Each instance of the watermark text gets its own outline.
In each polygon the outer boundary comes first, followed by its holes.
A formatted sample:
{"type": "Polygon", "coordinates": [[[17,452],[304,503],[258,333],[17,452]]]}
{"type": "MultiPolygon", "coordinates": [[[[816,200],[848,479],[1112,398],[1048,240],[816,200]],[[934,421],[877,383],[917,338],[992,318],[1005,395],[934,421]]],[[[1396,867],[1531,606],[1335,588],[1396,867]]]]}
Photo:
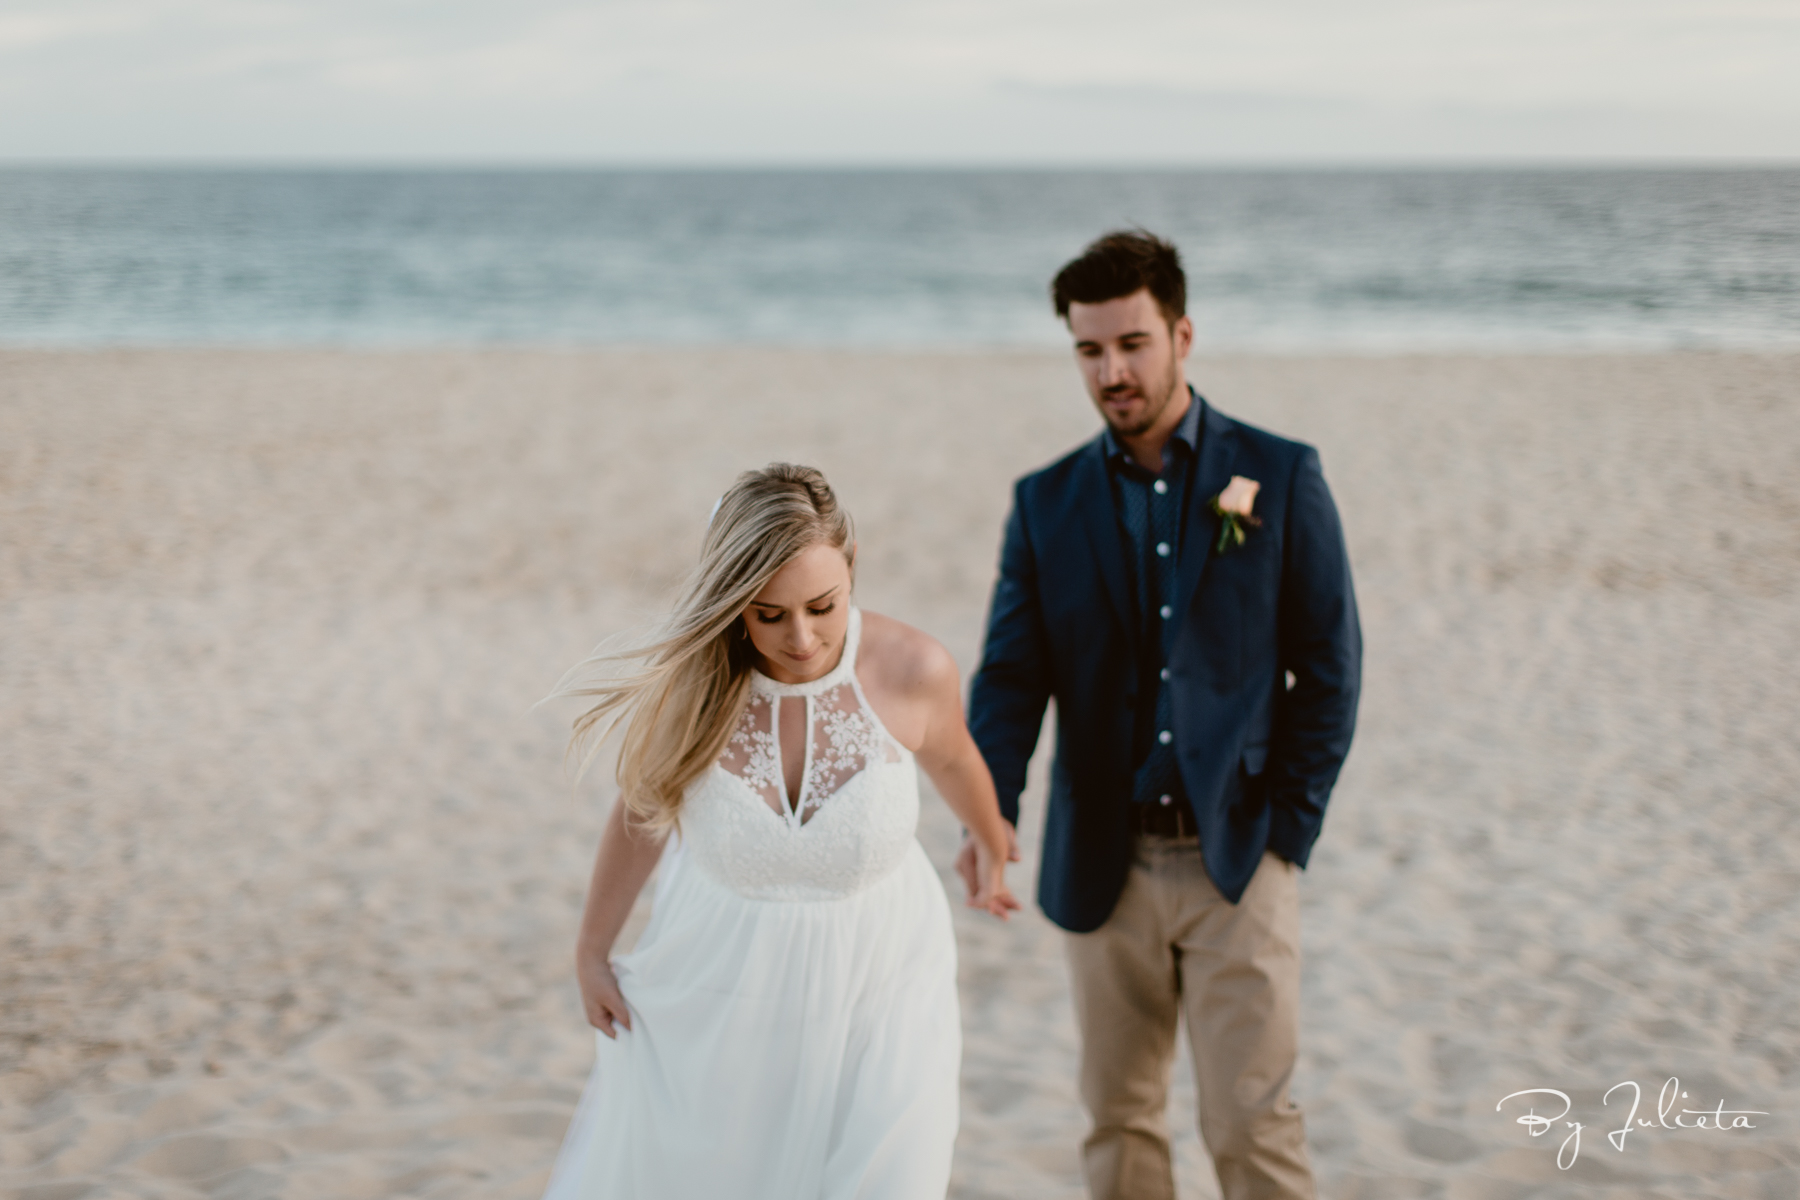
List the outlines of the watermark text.
{"type": "MultiPolygon", "coordinates": [[[[1694,1109],[1677,1106],[1689,1100],[1689,1093],[1681,1090],[1678,1078],[1670,1077],[1658,1094],[1655,1120],[1638,1116],[1643,1096],[1638,1083],[1628,1080],[1615,1084],[1602,1096],[1602,1105],[1610,1108],[1616,1093],[1624,1116],[1619,1126],[1606,1133],[1606,1140],[1622,1154],[1629,1136],[1639,1129],[1649,1128],[1724,1131],[1758,1128],[1749,1118],[1771,1115],[1764,1111],[1727,1109],[1722,1098],[1713,1109],[1694,1109]]],[[[1528,1112],[1516,1118],[1517,1123],[1526,1126],[1533,1139],[1557,1129],[1569,1129],[1558,1150],[1557,1166],[1565,1171],[1573,1166],[1580,1154],[1583,1123],[1569,1118],[1574,1103],[1566,1093],[1552,1088],[1531,1088],[1512,1093],[1500,1100],[1495,1111],[1503,1111],[1508,1102],[1530,1097],[1528,1112]],[[1553,1100],[1561,1103],[1560,1111],[1549,1115],[1535,1113],[1539,1102],[1549,1106],[1553,1100]]]]}

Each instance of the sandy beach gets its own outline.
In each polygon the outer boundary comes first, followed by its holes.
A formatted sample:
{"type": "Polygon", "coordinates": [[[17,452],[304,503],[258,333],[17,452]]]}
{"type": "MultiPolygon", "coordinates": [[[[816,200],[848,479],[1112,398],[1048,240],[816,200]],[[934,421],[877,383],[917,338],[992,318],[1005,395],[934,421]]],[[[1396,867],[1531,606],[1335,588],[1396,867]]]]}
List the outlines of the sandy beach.
{"type": "MultiPolygon", "coordinates": [[[[859,603],[930,630],[972,668],[1011,480],[1092,435],[1097,422],[1062,354],[900,354],[725,349],[701,351],[0,351],[0,1195],[41,1200],[116,1197],[535,1198],[592,1060],[569,966],[579,907],[609,792],[571,786],[561,760],[570,709],[531,707],[596,640],[641,621],[690,562],[712,500],[739,470],[780,458],[823,467],[859,522],[859,603]]],[[[1307,961],[1298,1096],[1329,1200],[1795,1197],[1800,1189],[1800,466],[1800,355],[1195,359],[1190,377],[1224,411],[1319,446],[1348,530],[1368,649],[1361,727],[1302,890],[1307,961]],[[1673,1077],[1683,1096],[1666,1111],[1754,1110],[1753,1129],[1664,1128],[1656,1094],[1673,1077]],[[1574,1111],[1536,1139],[1515,1118],[1562,1104],[1499,1100],[1530,1087],[1567,1092],[1574,1111]],[[1621,1127],[1624,1080],[1642,1086],[1641,1120],[1617,1150],[1605,1135],[1621,1127]]],[[[967,1052],[955,1198],[1079,1198],[1075,1039],[1057,931],[1034,909],[1009,925],[958,912],[967,1052]]],[[[1193,1127],[1191,1084],[1180,1067],[1176,1121],[1185,1200],[1218,1195],[1193,1127]]],[[[1014,890],[1031,895],[1045,763],[1039,759],[1014,890]]],[[[957,829],[930,799],[920,836],[946,876],[957,829]]]]}

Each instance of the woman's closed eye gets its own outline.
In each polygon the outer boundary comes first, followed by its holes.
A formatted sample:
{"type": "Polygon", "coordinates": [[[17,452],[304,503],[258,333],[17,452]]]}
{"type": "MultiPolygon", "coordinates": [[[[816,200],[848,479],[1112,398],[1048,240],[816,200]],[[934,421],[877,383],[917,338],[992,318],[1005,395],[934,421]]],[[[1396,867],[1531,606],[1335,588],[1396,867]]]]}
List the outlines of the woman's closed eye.
{"type": "MultiPolygon", "coordinates": [[[[777,610],[771,613],[759,609],[756,614],[757,623],[767,625],[773,625],[783,620],[786,614],[784,610],[777,610]]],[[[809,607],[806,611],[814,617],[822,617],[831,613],[835,608],[835,601],[818,608],[809,607]]]]}

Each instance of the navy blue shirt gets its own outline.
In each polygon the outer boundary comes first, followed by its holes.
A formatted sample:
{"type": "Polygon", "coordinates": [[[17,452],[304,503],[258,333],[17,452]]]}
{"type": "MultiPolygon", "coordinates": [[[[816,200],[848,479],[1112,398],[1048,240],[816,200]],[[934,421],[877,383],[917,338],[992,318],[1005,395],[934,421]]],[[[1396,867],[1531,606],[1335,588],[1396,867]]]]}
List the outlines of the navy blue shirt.
{"type": "Polygon", "coordinates": [[[1130,557],[1136,596],[1137,623],[1134,635],[1140,683],[1133,718],[1132,756],[1134,775],[1131,801],[1141,804],[1187,804],[1173,744],[1172,709],[1167,683],[1167,667],[1177,627],[1172,613],[1184,519],[1199,446],[1203,400],[1189,387],[1190,407],[1164,447],[1162,471],[1153,474],[1133,460],[1109,427],[1102,436],[1115,509],[1130,557]]]}

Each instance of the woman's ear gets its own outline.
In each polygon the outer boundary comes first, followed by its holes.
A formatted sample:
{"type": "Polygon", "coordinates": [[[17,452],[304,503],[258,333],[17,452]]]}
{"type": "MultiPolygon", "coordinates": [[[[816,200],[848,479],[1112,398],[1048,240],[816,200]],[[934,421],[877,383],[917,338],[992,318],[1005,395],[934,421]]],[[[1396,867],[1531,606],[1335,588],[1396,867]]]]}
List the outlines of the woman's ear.
{"type": "Polygon", "coordinates": [[[857,543],[852,542],[847,555],[847,561],[852,583],[853,585],[854,581],[857,547],[857,543]]]}

